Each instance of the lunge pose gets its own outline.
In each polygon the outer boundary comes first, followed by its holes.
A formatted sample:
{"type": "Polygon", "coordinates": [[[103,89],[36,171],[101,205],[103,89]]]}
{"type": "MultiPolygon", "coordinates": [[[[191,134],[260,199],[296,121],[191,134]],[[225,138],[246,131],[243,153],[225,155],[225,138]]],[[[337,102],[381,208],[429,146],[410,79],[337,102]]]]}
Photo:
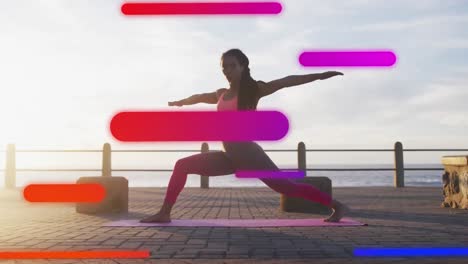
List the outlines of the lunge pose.
{"type": "MultiPolygon", "coordinates": [[[[201,103],[217,104],[217,111],[230,111],[255,110],[260,99],[284,88],[295,86],[319,80],[323,80],[343,74],[335,71],[303,75],[292,75],[268,82],[254,80],[250,74],[249,61],[246,55],[239,49],[232,49],[222,54],[221,61],[222,71],[229,83],[229,88],[222,88],[210,93],[196,94],[182,100],[167,103],[171,106],[180,106],[201,103]]],[[[175,164],[174,169],[168,185],[163,205],[157,213],[141,220],[142,223],[157,222],[169,222],[172,208],[185,185],[188,174],[196,174],[204,176],[216,176],[234,174],[236,170],[267,170],[278,171],[279,169],[256,142],[223,142],[225,151],[210,152],[197,154],[180,159],[175,164]]],[[[350,210],[347,206],[333,199],[329,195],[310,185],[299,183],[289,179],[260,178],[267,186],[279,193],[292,197],[297,197],[320,203],[331,208],[333,213],[323,221],[331,222],[337,222],[350,210]]]]}

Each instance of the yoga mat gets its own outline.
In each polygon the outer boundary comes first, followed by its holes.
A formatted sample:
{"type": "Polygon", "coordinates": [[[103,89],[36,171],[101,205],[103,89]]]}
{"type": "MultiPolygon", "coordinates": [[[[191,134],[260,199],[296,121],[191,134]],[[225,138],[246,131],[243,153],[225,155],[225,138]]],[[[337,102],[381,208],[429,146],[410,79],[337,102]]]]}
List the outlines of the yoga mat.
{"type": "Polygon", "coordinates": [[[169,223],[140,223],[139,219],[135,220],[120,220],[114,221],[104,224],[104,226],[111,227],[126,227],[149,226],[185,227],[300,227],[315,226],[319,227],[330,226],[363,226],[367,225],[348,218],[344,218],[339,222],[332,223],[330,222],[324,222],[323,219],[174,219],[169,223]]]}

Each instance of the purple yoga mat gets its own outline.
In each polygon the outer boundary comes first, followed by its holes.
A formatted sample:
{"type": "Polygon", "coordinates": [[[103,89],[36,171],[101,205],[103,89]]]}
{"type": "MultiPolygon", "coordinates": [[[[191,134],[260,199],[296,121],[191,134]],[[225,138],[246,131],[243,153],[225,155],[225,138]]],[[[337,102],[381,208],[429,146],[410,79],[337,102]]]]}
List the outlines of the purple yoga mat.
{"type": "Polygon", "coordinates": [[[339,222],[335,223],[325,222],[321,219],[174,219],[169,223],[140,223],[139,220],[120,220],[107,223],[103,226],[114,227],[125,227],[148,226],[157,226],[180,227],[293,227],[316,226],[320,227],[327,226],[362,226],[367,225],[348,218],[344,218],[339,222]]]}

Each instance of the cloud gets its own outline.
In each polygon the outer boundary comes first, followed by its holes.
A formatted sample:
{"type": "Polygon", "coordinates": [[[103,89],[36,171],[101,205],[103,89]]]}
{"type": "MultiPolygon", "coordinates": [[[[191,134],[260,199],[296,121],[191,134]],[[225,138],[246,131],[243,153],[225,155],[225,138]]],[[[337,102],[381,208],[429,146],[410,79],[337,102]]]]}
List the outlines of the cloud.
{"type": "Polygon", "coordinates": [[[437,40],[433,42],[432,42],[431,46],[435,48],[446,50],[449,49],[468,49],[468,38],[455,38],[451,39],[437,40]]]}
{"type": "MultiPolygon", "coordinates": [[[[0,69],[4,73],[0,85],[10,88],[1,99],[4,114],[13,106],[18,106],[16,127],[22,131],[31,130],[26,121],[32,119],[35,125],[43,124],[41,141],[52,142],[70,140],[69,134],[79,135],[81,142],[100,142],[108,137],[106,125],[110,114],[121,108],[153,108],[166,107],[169,100],[181,99],[195,93],[208,92],[227,85],[219,67],[221,53],[233,47],[241,48],[249,57],[254,78],[268,81],[289,75],[313,73],[329,70],[342,70],[345,76],[282,90],[260,101],[260,108],[283,108],[290,115],[293,129],[285,141],[265,144],[291,146],[302,140],[316,144],[354,144],[362,146],[389,144],[400,138],[413,142],[432,144],[446,139],[447,128],[454,139],[466,139],[462,133],[466,119],[463,114],[467,110],[461,98],[467,98],[463,90],[468,80],[455,76],[466,74],[466,62],[448,63],[462,56],[447,53],[449,49],[465,49],[467,44],[464,29],[468,21],[462,7],[445,1],[393,1],[335,0],[327,1],[284,1],[284,13],[278,16],[253,18],[239,17],[219,18],[131,18],[122,16],[119,12],[120,1],[69,1],[15,2],[5,6],[0,16],[3,27],[0,31],[5,40],[0,45],[0,54],[4,62],[0,69]],[[390,69],[322,69],[302,68],[297,61],[298,54],[304,49],[323,48],[369,48],[374,46],[392,48],[399,56],[398,66],[390,69]],[[434,62],[442,55],[448,62],[434,62]]],[[[215,109],[215,105],[193,105],[183,109],[215,109]]],[[[26,132],[17,132],[15,139],[26,138],[31,142],[35,140],[26,132]]]]}
{"type": "Polygon", "coordinates": [[[468,15],[432,15],[428,16],[425,16],[407,19],[391,20],[385,22],[368,24],[363,24],[354,26],[350,29],[357,32],[362,31],[369,31],[373,32],[377,31],[381,32],[396,31],[400,32],[405,31],[421,29],[434,29],[434,27],[439,27],[444,26],[444,27],[455,24],[466,23],[468,22],[468,15]]]}

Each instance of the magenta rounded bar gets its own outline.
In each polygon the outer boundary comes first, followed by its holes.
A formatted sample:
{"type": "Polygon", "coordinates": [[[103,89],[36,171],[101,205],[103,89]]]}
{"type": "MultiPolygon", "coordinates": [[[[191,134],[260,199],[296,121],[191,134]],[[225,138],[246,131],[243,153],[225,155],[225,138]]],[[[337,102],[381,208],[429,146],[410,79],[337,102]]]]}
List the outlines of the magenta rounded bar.
{"type": "Polygon", "coordinates": [[[282,5],[278,2],[132,2],[130,3],[125,3],[121,6],[121,10],[124,15],[250,15],[273,14],[279,14],[282,10],[282,5]]]}
{"type": "Polygon", "coordinates": [[[110,129],[111,133],[117,140],[125,142],[187,141],[229,141],[233,142],[250,141],[274,141],[279,140],[286,136],[289,128],[289,123],[287,117],[282,113],[278,111],[168,111],[157,111],[135,112],[128,111],[115,114],[110,123],[110,129]]]}
{"type": "Polygon", "coordinates": [[[309,67],[388,67],[392,66],[396,63],[397,57],[394,52],[387,50],[383,50],[379,51],[306,51],[300,54],[299,61],[302,66],[309,67]]]}
{"type": "Polygon", "coordinates": [[[235,172],[235,176],[239,178],[304,178],[305,176],[305,171],[301,170],[282,170],[278,171],[258,170],[247,170],[243,171],[237,171],[235,172]]]}

